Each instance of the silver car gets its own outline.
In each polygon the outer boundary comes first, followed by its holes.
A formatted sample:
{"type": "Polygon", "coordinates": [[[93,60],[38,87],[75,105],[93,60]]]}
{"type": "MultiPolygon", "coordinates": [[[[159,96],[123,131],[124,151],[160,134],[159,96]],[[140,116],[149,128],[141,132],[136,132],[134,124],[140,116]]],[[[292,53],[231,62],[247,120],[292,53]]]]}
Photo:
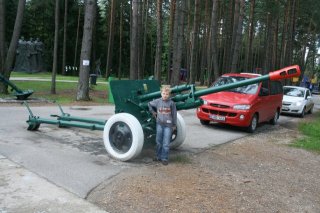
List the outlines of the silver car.
{"type": "Polygon", "coordinates": [[[304,116],[306,112],[311,113],[312,113],[314,105],[314,103],[312,99],[312,95],[309,89],[307,88],[295,86],[284,86],[283,89],[284,94],[283,96],[281,113],[295,114],[301,116],[299,117],[304,117],[304,116]]]}

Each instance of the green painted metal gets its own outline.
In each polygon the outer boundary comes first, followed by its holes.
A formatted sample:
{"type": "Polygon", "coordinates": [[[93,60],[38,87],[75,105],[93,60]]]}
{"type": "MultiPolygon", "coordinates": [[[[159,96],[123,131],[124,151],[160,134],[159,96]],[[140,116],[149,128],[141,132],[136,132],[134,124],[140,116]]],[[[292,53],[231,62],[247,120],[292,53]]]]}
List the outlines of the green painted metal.
{"type": "MultiPolygon", "coordinates": [[[[134,115],[142,124],[145,120],[150,119],[150,114],[145,106],[140,106],[141,102],[139,96],[145,95],[150,93],[151,94],[159,91],[160,86],[160,82],[156,80],[118,80],[116,81],[110,81],[109,83],[112,91],[115,104],[115,113],[125,112],[134,115]]],[[[153,99],[148,99],[147,101],[153,99]]]]}
{"type": "Polygon", "coordinates": [[[15,91],[14,95],[16,96],[18,100],[26,100],[29,96],[33,94],[33,90],[24,90],[24,91],[19,88],[13,83],[6,78],[2,75],[0,73],[0,81],[1,81],[5,84],[11,87],[13,91],[14,89],[15,91]]]}
{"type": "Polygon", "coordinates": [[[55,119],[42,118],[35,116],[34,115],[29,106],[27,102],[25,100],[24,104],[27,108],[29,112],[29,118],[26,122],[28,123],[28,130],[36,130],[39,128],[40,124],[51,124],[56,125],[60,127],[75,127],[93,130],[104,130],[104,127],[107,120],[101,120],[89,118],[85,118],[73,116],[67,113],[64,113],[60,105],[58,105],[60,109],[61,113],[61,115],[51,115],[51,117],[55,117],[58,119],[54,120],[55,119]]]}
{"type": "Polygon", "coordinates": [[[107,120],[98,119],[90,118],[86,118],[74,116],[72,116],[68,113],[65,113],[62,108],[61,105],[58,104],[59,110],[60,108],[61,115],[51,115],[51,117],[57,117],[57,120],[66,121],[77,121],[82,122],[95,124],[102,125],[104,126],[107,120]]]}
{"type": "MultiPolygon", "coordinates": [[[[142,123],[152,117],[148,112],[148,102],[156,98],[161,97],[160,86],[160,82],[153,80],[127,80],[125,81],[111,81],[110,83],[113,93],[114,98],[115,96],[116,113],[123,112],[129,113],[135,116],[142,123]]],[[[172,101],[176,102],[177,110],[189,109],[199,107],[203,102],[200,97],[207,94],[214,93],[260,82],[268,80],[279,80],[293,77],[301,75],[299,66],[296,65],[288,67],[269,73],[269,74],[229,84],[205,89],[197,91],[196,90],[194,85],[182,85],[170,88],[173,95],[172,101]]]]}

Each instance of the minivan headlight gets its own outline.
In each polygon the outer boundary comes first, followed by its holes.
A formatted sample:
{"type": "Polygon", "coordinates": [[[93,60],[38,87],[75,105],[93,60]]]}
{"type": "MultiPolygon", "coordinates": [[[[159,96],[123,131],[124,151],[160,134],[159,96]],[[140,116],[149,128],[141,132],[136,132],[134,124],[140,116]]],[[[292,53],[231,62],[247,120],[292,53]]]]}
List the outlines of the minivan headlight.
{"type": "Polygon", "coordinates": [[[208,101],[207,100],[203,100],[203,104],[206,105],[208,104],[208,101]]]}
{"type": "Polygon", "coordinates": [[[250,109],[250,105],[242,104],[238,104],[240,105],[235,105],[234,104],[233,109],[238,110],[249,110],[250,109]]]}

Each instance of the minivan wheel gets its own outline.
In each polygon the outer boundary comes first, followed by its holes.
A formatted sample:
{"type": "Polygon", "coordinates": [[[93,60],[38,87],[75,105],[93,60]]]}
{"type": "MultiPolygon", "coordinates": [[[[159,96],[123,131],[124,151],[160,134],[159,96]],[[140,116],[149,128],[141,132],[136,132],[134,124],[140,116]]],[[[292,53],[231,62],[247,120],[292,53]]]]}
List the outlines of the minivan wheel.
{"type": "Polygon", "coordinates": [[[304,118],[305,114],[305,112],[306,108],[304,107],[300,115],[301,118],[304,118]]]}
{"type": "Polygon", "coordinates": [[[279,117],[279,112],[277,109],[274,116],[270,121],[270,124],[274,125],[277,124],[279,117]]]}
{"type": "Polygon", "coordinates": [[[247,130],[249,133],[253,133],[256,129],[258,124],[258,118],[257,114],[254,114],[254,115],[249,126],[248,125],[247,130]]]}

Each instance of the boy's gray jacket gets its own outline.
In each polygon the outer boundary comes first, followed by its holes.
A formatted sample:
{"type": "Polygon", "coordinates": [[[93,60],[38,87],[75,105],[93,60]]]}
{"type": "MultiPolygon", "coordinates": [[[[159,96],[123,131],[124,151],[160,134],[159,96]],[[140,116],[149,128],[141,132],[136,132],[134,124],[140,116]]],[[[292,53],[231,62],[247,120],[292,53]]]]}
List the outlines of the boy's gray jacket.
{"type": "Polygon", "coordinates": [[[176,126],[177,122],[177,112],[175,102],[174,102],[170,99],[169,99],[165,101],[161,98],[157,99],[156,99],[148,103],[149,110],[151,113],[156,112],[157,114],[157,120],[156,118],[157,123],[162,124],[160,125],[170,126],[168,127],[176,126]]]}

